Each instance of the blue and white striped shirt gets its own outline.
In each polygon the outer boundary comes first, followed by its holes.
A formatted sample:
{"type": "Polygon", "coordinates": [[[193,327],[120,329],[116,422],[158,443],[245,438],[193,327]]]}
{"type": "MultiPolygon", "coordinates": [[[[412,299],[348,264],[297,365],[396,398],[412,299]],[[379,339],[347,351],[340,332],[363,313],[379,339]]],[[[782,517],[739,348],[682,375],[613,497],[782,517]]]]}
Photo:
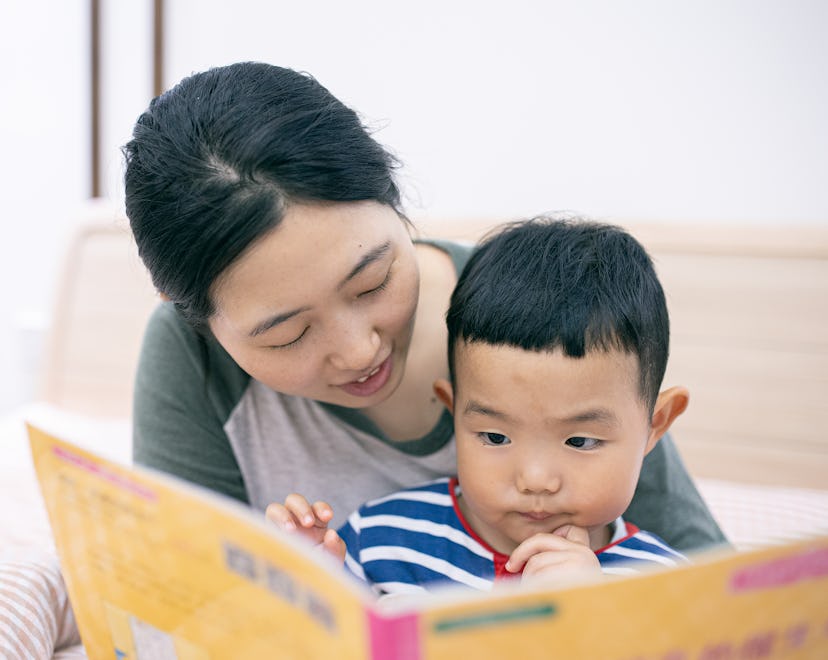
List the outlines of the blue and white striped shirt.
{"type": "MultiPolygon", "coordinates": [[[[484,591],[490,590],[494,581],[502,577],[513,577],[503,568],[509,557],[495,551],[474,532],[465,520],[457,504],[456,495],[458,487],[456,479],[443,478],[368,502],[350,516],[339,532],[347,547],[346,568],[381,593],[421,593],[429,587],[453,583],[484,591]]],[[[619,518],[615,523],[615,532],[610,544],[596,553],[604,573],[623,574],[638,572],[634,564],[654,564],[673,566],[687,562],[685,557],[670,548],[657,536],[641,530],[619,518]]]]}

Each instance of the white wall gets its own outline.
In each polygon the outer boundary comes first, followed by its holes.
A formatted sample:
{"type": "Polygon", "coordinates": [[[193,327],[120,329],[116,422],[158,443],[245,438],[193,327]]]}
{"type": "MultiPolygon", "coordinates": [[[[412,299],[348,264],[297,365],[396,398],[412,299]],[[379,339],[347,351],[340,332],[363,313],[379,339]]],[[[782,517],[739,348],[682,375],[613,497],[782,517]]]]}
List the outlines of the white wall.
{"type": "Polygon", "coordinates": [[[500,2],[423,0],[415,3],[365,2],[257,2],[253,0],[179,0],[170,2],[169,82],[197,70],[241,59],[258,59],[306,70],[370,119],[386,126],[378,136],[403,156],[407,181],[424,214],[513,216],[559,207],[624,218],[775,223],[820,223],[828,221],[828,133],[824,126],[828,105],[828,3],[820,1],[689,0],[679,1],[500,2]]]}
{"type": "Polygon", "coordinates": [[[0,60],[3,64],[3,78],[0,93],[0,206],[3,215],[0,224],[0,383],[0,412],[30,396],[34,382],[33,366],[39,354],[42,329],[47,320],[60,248],[68,230],[67,221],[89,193],[88,60],[85,50],[88,42],[86,2],[82,0],[12,0],[0,3],[0,60]]]}
{"type": "MultiPolygon", "coordinates": [[[[616,220],[757,224],[828,224],[828,29],[828,4],[819,0],[732,0],[541,2],[451,1],[272,2],[268,0],[167,0],[167,81],[170,85],[191,72],[240,60],[261,60],[308,71],[361,114],[406,164],[402,174],[412,217],[510,218],[555,209],[569,209],[616,220]]],[[[0,381],[0,409],[20,396],[21,369],[14,318],[24,311],[47,316],[60,238],[72,223],[66,218],[88,190],[87,118],[86,1],[13,0],[0,10],[0,47],[12,69],[2,92],[4,240],[0,243],[4,310],[0,325],[0,345],[7,355],[0,381]]],[[[151,0],[107,0],[104,4],[104,158],[106,199],[122,204],[120,146],[127,140],[135,118],[149,101],[151,0]]]]}

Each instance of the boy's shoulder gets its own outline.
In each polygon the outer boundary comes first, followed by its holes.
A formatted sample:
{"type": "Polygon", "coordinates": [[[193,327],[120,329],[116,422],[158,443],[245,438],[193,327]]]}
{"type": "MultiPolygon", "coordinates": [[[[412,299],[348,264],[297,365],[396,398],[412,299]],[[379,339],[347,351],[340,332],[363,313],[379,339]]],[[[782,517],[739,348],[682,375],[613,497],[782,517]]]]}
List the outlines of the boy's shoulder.
{"type": "Polygon", "coordinates": [[[444,477],[403,489],[382,497],[371,500],[362,505],[358,511],[361,515],[385,512],[401,512],[414,513],[425,507],[445,507],[454,509],[454,500],[451,490],[452,478],[444,477]]]}
{"type": "Polygon", "coordinates": [[[651,563],[669,566],[673,566],[687,563],[687,559],[684,555],[672,548],[656,534],[640,529],[632,523],[619,519],[623,526],[620,530],[616,526],[616,532],[610,544],[596,553],[605,572],[612,565],[621,565],[631,563],[651,563]]]}

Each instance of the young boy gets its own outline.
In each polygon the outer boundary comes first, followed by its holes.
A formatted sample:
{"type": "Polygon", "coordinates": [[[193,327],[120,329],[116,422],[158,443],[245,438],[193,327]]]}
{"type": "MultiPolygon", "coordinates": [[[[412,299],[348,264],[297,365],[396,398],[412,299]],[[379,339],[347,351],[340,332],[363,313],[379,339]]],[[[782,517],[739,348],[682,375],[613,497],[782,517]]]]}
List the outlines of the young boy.
{"type": "Polygon", "coordinates": [[[632,499],[643,459],[688,404],[688,390],[677,386],[659,393],[668,357],[669,323],[664,295],[647,252],[620,228],[582,221],[541,218],[511,225],[483,241],[466,266],[455,289],[448,314],[450,381],[436,381],[434,390],[454,416],[458,476],[402,491],[368,503],[352,514],[337,534],[325,528],[333,513],[323,501],[312,506],[299,495],[288,496],[280,515],[268,514],[289,529],[298,529],[341,559],[347,547],[346,566],[381,593],[412,593],[450,581],[485,590],[502,577],[566,579],[575,572],[616,573],[635,571],[631,564],[673,565],[685,560],[657,537],[620,518],[632,499]]]}

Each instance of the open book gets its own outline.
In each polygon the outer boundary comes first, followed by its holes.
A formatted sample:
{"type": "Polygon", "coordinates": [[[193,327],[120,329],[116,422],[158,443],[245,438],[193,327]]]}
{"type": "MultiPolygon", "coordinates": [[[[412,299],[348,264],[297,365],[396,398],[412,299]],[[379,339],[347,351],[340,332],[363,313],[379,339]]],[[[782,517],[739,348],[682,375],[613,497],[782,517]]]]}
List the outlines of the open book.
{"type": "Polygon", "coordinates": [[[611,577],[558,589],[509,585],[487,593],[453,589],[413,599],[377,599],[329,557],[266,522],[263,516],[233,501],[164,474],[113,463],[29,426],[32,454],[79,628],[89,658],[181,660],[264,658],[382,658],[406,660],[491,657],[644,660],[828,657],[828,535],[743,553],[717,551],[695,556],[690,566],[651,570],[631,577],[611,577]]]}

